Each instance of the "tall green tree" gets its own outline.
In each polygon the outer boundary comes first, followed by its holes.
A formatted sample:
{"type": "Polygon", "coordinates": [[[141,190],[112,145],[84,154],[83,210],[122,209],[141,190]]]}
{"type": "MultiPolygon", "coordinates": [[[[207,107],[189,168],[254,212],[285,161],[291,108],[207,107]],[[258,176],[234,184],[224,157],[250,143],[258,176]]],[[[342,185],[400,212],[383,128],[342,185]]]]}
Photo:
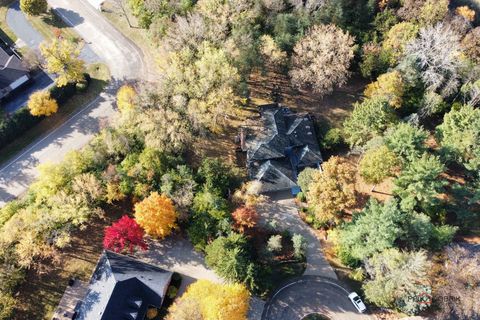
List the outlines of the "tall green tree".
{"type": "Polygon", "coordinates": [[[382,134],[386,129],[397,121],[397,117],[386,100],[382,97],[377,97],[370,99],[366,99],[361,103],[354,104],[354,109],[350,117],[345,120],[344,127],[345,140],[352,147],[365,145],[368,141],[374,137],[382,134]]]}
{"type": "Polygon", "coordinates": [[[396,308],[408,314],[415,314],[429,307],[431,303],[431,288],[427,273],[431,266],[424,251],[412,252],[403,252],[392,248],[377,254],[368,260],[366,267],[367,273],[370,279],[365,282],[363,286],[367,300],[381,307],[396,308]]]}
{"type": "Polygon", "coordinates": [[[446,182],[438,177],[446,170],[444,165],[437,156],[429,155],[425,153],[419,158],[410,162],[404,169],[398,178],[394,182],[395,184],[394,193],[400,197],[402,210],[411,210],[419,207],[426,210],[431,209],[437,203],[439,194],[442,192],[446,182]]]}
{"type": "Polygon", "coordinates": [[[469,170],[476,171],[480,170],[480,109],[468,105],[461,107],[452,109],[449,113],[445,114],[443,123],[437,127],[436,134],[442,148],[443,153],[451,160],[457,161],[463,165],[469,170]]]}
{"type": "Polygon", "coordinates": [[[428,136],[428,132],[421,128],[408,123],[402,122],[386,131],[384,138],[386,146],[398,156],[403,162],[412,161],[422,155],[426,150],[426,140],[428,136]]]}
{"type": "Polygon", "coordinates": [[[207,265],[211,267],[221,276],[227,280],[231,281],[244,283],[251,287],[254,287],[255,277],[255,267],[249,255],[247,248],[248,243],[246,238],[240,234],[232,233],[227,237],[220,236],[216,239],[205,248],[206,255],[205,258],[207,265]]]}
{"type": "Polygon", "coordinates": [[[386,249],[394,247],[394,242],[406,232],[401,228],[404,223],[405,216],[400,210],[396,201],[389,201],[383,205],[375,200],[371,200],[361,213],[356,214],[352,222],[345,225],[338,232],[338,254],[342,262],[351,266],[355,266],[367,258],[386,249]]]}

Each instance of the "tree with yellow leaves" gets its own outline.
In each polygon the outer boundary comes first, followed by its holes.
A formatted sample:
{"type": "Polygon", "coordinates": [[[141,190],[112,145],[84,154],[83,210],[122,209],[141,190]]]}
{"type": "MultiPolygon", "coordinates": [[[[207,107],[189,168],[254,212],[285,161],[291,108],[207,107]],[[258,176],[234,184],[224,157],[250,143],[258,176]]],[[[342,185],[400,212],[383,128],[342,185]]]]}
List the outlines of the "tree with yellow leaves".
{"type": "Polygon", "coordinates": [[[395,65],[398,61],[402,59],[405,53],[405,49],[408,43],[416,37],[419,31],[419,26],[414,23],[405,21],[397,24],[391,27],[391,28],[387,33],[383,42],[383,50],[387,52],[389,56],[391,65],[395,65]]]}
{"type": "Polygon", "coordinates": [[[40,50],[46,61],[46,68],[49,73],[53,73],[57,75],[56,82],[57,86],[61,87],[66,85],[70,82],[80,82],[84,80],[85,64],[83,60],[79,59],[81,49],[80,46],[67,39],[55,39],[49,43],[44,42],[40,46],[40,50]]]}
{"type": "Polygon", "coordinates": [[[397,70],[380,75],[376,81],[369,84],[366,88],[364,93],[366,97],[370,98],[375,97],[384,97],[388,102],[391,107],[398,109],[402,106],[403,100],[402,98],[404,94],[405,88],[401,74],[397,70]]]}
{"type": "Polygon", "coordinates": [[[153,237],[162,239],[171,233],[172,229],[176,227],[176,220],[178,216],[173,204],[172,200],[164,195],[161,195],[156,192],[152,192],[149,196],[139,203],[135,204],[135,218],[138,224],[143,227],[147,234],[153,237]]]}
{"type": "Polygon", "coordinates": [[[317,218],[321,223],[325,224],[334,222],[338,220],[343,210],[352,206],[355,204],[355,170],[350,164],[340,157],[335,156],[331,158],[326,162],[322,164],[322,171],[318,171],[313,174],[313,179],[309,186],[309,190],[307,194],[307,198],[310,205],[313,209],[317,218]]]}
{"type": "Polygon", "coordinates": [[[58,105],[55,99],[51,98],[50,92],[46,91],[37,91],[30,95],[27,105],[29,109],[31,114],[35,116],[48,116],[57,112],[58,110],[58,105]]]}
{"type": "Polygon", "coordinates": [[[463,17],[464,18],[468,21],[473,22],[475,19],[475,11],[471,9],[467,6],[459,6],[461,7],[457,7],[455,11],[456,14],[463,17]]]}
{"type": "Polygon", "coordinates": [[[380,147],[373,149],[367,151],[360,162],[360,174],[365,181],[365,182],[373,184],[371,191],[373,192],[376,184],[380,183],[390,176],[393,176],[396,167],[399,166],[400,162],[396,154],[389,150],[387,146],[380,146],[380,147]]]}
{"type": "Polygon", "coordinates": [[[244,285],[235,283],[229,284],[218,284],[205,280],[199,280],[188,287],[184,295],[173,304],[169,309],[167,320],[238,320],[246,320],[249,304],[249,293],[244,285]]]}
{"type": "Polygon", "coordinates": [[[124,112],[135,109],[135,99],[137,96],[137,94],[135,90],[132,86],[128,85],[123,85],[117,92],[117,105],[119,109],[122,112],[124,112]]]}
{"type": "Polygon", "coordinates": [[[34,16],[38,16],[39,15],[47,12],[48,6],[47,0],[20,0],[20,7],[21,11],[28,15],[34,16]]]}

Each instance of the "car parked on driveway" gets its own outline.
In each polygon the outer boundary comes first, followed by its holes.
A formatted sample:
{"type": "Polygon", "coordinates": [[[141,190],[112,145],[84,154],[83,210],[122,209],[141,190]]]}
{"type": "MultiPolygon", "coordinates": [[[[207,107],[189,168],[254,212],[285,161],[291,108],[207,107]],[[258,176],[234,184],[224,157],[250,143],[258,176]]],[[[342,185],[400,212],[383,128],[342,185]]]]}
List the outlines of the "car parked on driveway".
{"type": "Polygon", "coordinates": [[[351,301],[355,307],[360,313],[364,313],[366,311],[366,307],[365,305],[359,296],[356,292],[351,292],[348,296],[351,301]]]}

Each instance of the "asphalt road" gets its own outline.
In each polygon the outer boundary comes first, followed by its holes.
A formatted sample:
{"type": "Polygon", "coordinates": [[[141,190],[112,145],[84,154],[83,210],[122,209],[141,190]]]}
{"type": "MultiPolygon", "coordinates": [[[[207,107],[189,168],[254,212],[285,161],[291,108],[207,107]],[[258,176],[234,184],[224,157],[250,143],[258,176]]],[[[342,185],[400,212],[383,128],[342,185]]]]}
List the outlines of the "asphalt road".
{"type": "Polygon", "coordinates": [[[126,79],[149,79],[145,69],[141,51],[105,20],[103,16],[83,0],[49,0],[49,4],[55,9],[66,22],[71,24],[90,46],[93,51],[109,66],[113,78],[112,83],[105,92],[92,102],[84,107],[67,121],[44,136],[40,137],[13,159],[0,167],[0,207],[10,200],[23,194],[38,175],[37,165],[46,162],[60,162],[68,151],[81,148],[99,131],[103,123],[109,119],[115,114],[114,105],[114,97],[117,87],[126,79]]]}
{"type": "MultiPolygon", "coordinates": [[[[39,52],[39,45],[45,40],[43,36],[36,30],[33,27],[25,17],[25,15],[21,12],[18,1],[11,5],[7,11],[6,20],[9,27],[25,45],[39,52]]],[[[82,59],[88,63],[98,62],[100,59],[92,50],[87,44],[82,49],[80,56],[82,59]]]]}
{"type": "Polygon", "coordinates": [[[348,297],[349,290],[345,288],[337,281],[333,279],[316,276],[303,276],[286,283],[273,294],[271,299],[266,303],[261,320],[302,320],[306,315],[318,313],[326,316],[332,320],[365,320],[372,319],[369,315],[358,313],[348,297]]]}
{"type": "Polygon", "coordinates": [[[140,49],[136,46],[109,23],[99,11],[91,6],[86,0],[48,0],[49,4],[66,23],[74,27],[78,34],[83,37],[91,48],[109,67],[113,78],[117,80],[132,79],[143,79],[148,78],[147,69],[144,63],[143,54],[140,49]]]}

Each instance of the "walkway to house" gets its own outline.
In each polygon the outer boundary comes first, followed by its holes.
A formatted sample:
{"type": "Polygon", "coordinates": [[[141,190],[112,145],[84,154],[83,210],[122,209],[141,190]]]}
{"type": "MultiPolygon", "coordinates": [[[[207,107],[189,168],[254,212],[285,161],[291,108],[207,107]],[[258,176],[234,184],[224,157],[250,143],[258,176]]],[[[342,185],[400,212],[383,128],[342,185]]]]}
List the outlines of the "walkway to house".
{"type": "Polygon", "coordinates": [[[261,219],[261,223],[266,223],[270,220],[276,221],[280,229],[284,229],[294,233],[300,234],[305,238],[307,245],[306,257],[307,265],[304,275],[316,275],[328,278],[337,279],[335,272],[325,258],[322,251],[321,245],[314,232],[299,216],[297,207],[294,201],[288,193],[277,193],[271,196],[269,200],[258,208],[261,219]]]}
{"type": "Polygon", "coordinates": [[[298,209],[290,194],[287,192],[274,194],[262,205],[258,209],[261,218],[260,223],[267,223],[272,220],[276,221],[277,226],[290,232],[300,234],[304,237],[307,243],[306,257],[307,266],[303,276],[291,280],[277,288],[265,305],[261,320],[299,320],[310,314],[320,313],[334,320],[364,320],[372,318],[358,313],[348,297],[349,289],[339,282],[337,276],[323,254],[320,242],[311,228],[298,216],[298,209]]]}

